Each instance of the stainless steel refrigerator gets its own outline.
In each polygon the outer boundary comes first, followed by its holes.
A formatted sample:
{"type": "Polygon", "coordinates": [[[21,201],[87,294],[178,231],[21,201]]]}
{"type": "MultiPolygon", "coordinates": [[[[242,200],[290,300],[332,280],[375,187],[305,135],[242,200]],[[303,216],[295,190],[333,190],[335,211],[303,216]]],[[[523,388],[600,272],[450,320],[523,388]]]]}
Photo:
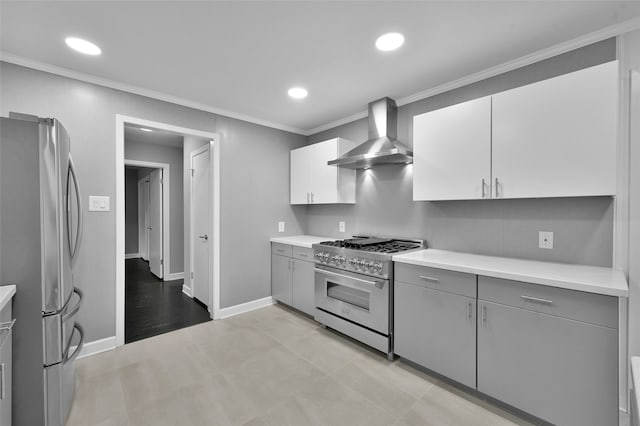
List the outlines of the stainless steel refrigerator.
{"type": "Polygon", "coordinates": [[[9,118],[0,117],[0,284],[16,284],[16,293],[13,306],[16,322],[14,327],[12,408],[13,426],[61,426],[65,424],[75,393],[75,360],[82,348],[84,338],[82,327],[76,321],[83,295],[74,285],[73,272],[77,260],[82,231],[82,205],[75,169],[70,153],[70,138],[64,127],[55,119],[11,113],[9,118]]]}

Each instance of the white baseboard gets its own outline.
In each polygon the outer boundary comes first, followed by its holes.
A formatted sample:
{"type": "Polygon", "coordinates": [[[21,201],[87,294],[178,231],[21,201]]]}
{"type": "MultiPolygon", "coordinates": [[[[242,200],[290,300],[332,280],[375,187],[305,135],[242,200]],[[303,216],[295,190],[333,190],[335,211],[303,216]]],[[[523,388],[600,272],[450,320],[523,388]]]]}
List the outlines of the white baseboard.
{"type": "Polygon", "coordinates": [[[141,257],[139,253],[131,253],[129,254],[125,254],[125,259],[130,259],[139,258],[141,257]]]}
{"type": "Polygon", "coordinates": [[[183,284],[182,288],[182,292],[186,295],[191,298],[193,298],[193,296],[191,288],[183,284]]]}
{"type": "Polygon", "coordinates": [[[230,317],[274,304],[272,296],[263,298],[248,302],[225,308],[219,309],[219,318],[222,319],[230,317]]]}
{"type": "Polygon", "coordinates": [[[180,272],[176,273],[169,273],[165,280],[165,281],[169,281],[183,279],[184,277],[184,272],[180,272]]]}
{"type": "MultiPolygon", "coordinates": [[[[112,336],[110,337],[85,343],[78,357],[78,359],[84,358],[93,355],[107,351],[116,348],[116,336],[112,336]]],[[[75,348],[74,346],[69,350],[74,350],[75,348]]]]}

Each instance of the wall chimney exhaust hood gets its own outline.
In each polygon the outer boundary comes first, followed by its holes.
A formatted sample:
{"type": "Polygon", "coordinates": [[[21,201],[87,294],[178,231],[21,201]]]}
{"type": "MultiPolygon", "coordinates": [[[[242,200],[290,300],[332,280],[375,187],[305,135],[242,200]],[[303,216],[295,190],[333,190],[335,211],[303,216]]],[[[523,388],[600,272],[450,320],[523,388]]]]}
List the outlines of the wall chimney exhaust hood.
{"type": "Polygon", "coordinates": [[[381,164],[398,164],[403,163],[408,164],[413,162],[413,152],[397,140],[397,105],[393,99],[386,97],[370,103],[368,109],[369,139],[335,160],[330,161],[326,164],[351,169],[367,168],[381,164]]]}

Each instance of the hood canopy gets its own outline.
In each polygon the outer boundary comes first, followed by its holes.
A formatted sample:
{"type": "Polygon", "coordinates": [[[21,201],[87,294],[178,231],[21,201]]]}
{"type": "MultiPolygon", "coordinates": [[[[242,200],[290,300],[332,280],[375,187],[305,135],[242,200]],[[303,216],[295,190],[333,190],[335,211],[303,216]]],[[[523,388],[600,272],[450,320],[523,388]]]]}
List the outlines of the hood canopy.
{"type": "Polygon", "coordinates": [[[334,165],[339,167],[355,169],[362,168],[368,168],[375,165],[384,164],[396,164],[403,163],[408,164],[413,162],[413,152],[397,140],[397,105],[393,99],[386,97],[372,102],[368,106],[369,139],[335,160],[329,161],[327,165],[334,165]]]}

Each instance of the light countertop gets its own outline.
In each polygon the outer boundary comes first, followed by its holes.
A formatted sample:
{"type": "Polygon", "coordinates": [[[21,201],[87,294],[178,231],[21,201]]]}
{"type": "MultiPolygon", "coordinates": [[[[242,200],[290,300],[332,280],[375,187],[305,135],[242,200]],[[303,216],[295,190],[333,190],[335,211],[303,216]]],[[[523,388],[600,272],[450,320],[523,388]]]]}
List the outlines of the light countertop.
{"type": "Polygon", "coordinates": [[[16,292],[16,286],[14,285],[2,285],[4,286],[0,286],[0,310],[1,310],[5,307],[15,294],[16,292]]]}
{"type": "Polygon", "coordinates": [[[295,246],[308,248],[312,248],[312,244],[319,243],[325,241],[332,241],[336,239],[329,237],[324,237],[305,235],[296,235],[298,236],[293,236],[273,237],[269,240],[272,242],[286,244],[295,246]]]}
{"type": "Polygon", "coordinates": [[[393,256],[393,260],[397,262],[444,269],[486,276],[527,282],[561,288],[620,297],[628,297],[628,286],[624,275],[621,271],[610,268],[535,261],[472,254],[433,249],[427,249],[393,256]]]}

